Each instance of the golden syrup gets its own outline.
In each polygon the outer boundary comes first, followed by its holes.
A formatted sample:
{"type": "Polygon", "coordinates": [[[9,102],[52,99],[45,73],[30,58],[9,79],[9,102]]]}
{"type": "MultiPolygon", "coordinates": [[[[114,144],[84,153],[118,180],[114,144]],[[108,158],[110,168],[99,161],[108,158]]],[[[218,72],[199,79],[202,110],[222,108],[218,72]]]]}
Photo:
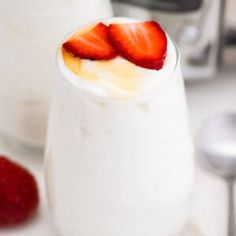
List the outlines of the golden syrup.
{"type": "Polygon", "coordinates": [[[62,48],[62,53],[65,65],[66,65],[68,69],[78,76],[79,78],[88,80],[89,81],[94,82],[98,80],[98,78],[96,74],[91,71],[85,70],[81,65],[81,59],[72,55],[72,54],[63,49],[62,48]]]}

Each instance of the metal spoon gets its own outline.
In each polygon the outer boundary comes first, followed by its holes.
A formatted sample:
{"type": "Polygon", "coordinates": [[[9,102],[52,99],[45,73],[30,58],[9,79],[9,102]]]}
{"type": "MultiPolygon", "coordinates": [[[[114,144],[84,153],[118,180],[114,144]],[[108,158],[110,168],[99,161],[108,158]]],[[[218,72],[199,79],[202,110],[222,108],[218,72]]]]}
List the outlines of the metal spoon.
{"type": "Polygon", "coordinates": [[[225,178],[227,182],[228,186],[228,197],[229,201],[228,210],[228,236],[236,236],[235,226],[234,199],[234,181],[236,177],[236,113],[219,113],[214,116],[210,117],[204,124],[200,131],[199,135],[197,139],[197,146],[202,155],[204,156],[214,171],[219,175],[225,178]]]}

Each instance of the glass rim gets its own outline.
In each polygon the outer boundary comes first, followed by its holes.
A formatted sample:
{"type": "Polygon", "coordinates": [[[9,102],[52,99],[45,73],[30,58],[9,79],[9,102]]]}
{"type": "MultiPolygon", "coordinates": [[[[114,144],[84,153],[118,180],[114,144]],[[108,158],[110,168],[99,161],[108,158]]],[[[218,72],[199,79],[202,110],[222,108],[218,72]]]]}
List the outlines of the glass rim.
{"type": "MultiPolygon", "coordinates": [[[[76,75],[65,66],[62,54],[62,44],[70,37],[81,29],[82,29],[97,23],[98,22],[104,22],[108,21],[112,19],[116,19],[118,20],[120,19],[138,21],[143,21],[141,20],[136,20],[131,18],[125,17],[107,17],[109,18],[104,18],[95,20],[90,22],[87,24],[80,26],[78,26],[64,35],[57,48],[56,53],[56,61],[57,69],[58,69],[63,80],[70,89],[75,91],[76,93],[80,92],[79,93],[87,95],[87,96],[95,98],[99,100],[115,102],[123,102],[129,100],[138,100],[142,98],[143,97],[145,97],[146,93],[143,94],[143,93],[128,97],[129,98],[128,100],[126,96],[122,97],[103,96],[93,92],[86,89],[81,88],[82,86],[77,85],[76,87],[71,81],[70,77],[75,77],[81,81],[85,81],[83,79],[76,75]],[[63,68],[70,73],[70,76],[63,71],[63,68]]],[[[148,91],[152,91],[161,86],[164,82],[165,81],[169,80],[176,71],[177,70],[180,63],[180,54],[179,49],[175,40],[167,33],[166,29],[162,26],[162,27],[166,33],[173,44],[175,50],[176,60],[171,71],[165,79],[155,86],[154,86],[148,91]]]]}

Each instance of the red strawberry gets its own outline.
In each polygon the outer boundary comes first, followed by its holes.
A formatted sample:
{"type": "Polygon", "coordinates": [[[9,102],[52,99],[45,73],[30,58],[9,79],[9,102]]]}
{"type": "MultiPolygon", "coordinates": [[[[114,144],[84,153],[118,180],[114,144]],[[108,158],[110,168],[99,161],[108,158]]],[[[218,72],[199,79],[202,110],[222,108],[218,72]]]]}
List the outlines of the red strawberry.
{"type": "Polygon", "coordinates": [[[37,184],[34,178],[26,169],[3,156],[0,156],[0,227],[6,227],[4,226],[14,225],[26,221],[35,211],[38,205],[39,200],[37,184]]]}
{"type": "Polygon", "coordinates": [[[150,69],[161,69],[164,63],[167,47],[167,38],[165,33],[162,29],[159,24],[154,21],[148,21],[146,22],[142,22],[122,24],[111,24],[109,27],[109,37],[113,46],[121,56],[139,66],[150,69]]]}
{"type": "Polygon", "coordinates": [[[83,34],[76,34],[70,39],[66,42],[63,44],[63,48],[69,52],[71,52],[74,56],[79,57],[84,59],[99,60],[107,60],[116,57],[116,52],[109,42],[108,33],[108,26],[104,25],[103,23],[99,23],[93,28],[89,31],[83,34]]]}

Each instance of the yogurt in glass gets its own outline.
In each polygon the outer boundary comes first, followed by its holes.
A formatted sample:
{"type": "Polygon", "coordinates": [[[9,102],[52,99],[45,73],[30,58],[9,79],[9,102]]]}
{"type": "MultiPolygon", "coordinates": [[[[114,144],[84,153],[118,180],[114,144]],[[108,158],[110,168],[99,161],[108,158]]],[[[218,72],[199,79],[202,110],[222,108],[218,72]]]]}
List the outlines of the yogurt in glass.
{"type": "MultiPolygon", "coordinates": [[[[80,235],[93,236],[131,236],[174,236],[180,234],[188,219],[190,201],[194,177],[193,147],[188,125],[186,102],[178,50],[169,36],[165,62],[163,68],[159,70],[146,69],[135,65],[119,56],[109,61],[96,61],[74,58],[60,47],[57,56],[59,72],[54,82],[54,92],[49,125],[45,164],[45,168],[48,198],[55,226],[63,236],[76,236],[80,235]]],[[[120,18],[112,18],[103,22],[132,22],[135,20],[120,18]]],[[[77,29],[72,34],[83,29],[77,29]]]]}
{"type": "Polygon", "coordinates": [[[0,49],[1,53],[0,60],[0,130],[1,132],[22,142],[34,146],[43,146],[44,143],[50,99],[52,78],[54,78],[56,69],[54,58],[56,47],[65,31],[69,31],[71,27],[75,27],[79,24],[84,24],[88,21],[103,17],[110,17],[112,13],[109,0],[22,0],[18,1],[12,0],[9,0],[0,2],[0,49]]]}

